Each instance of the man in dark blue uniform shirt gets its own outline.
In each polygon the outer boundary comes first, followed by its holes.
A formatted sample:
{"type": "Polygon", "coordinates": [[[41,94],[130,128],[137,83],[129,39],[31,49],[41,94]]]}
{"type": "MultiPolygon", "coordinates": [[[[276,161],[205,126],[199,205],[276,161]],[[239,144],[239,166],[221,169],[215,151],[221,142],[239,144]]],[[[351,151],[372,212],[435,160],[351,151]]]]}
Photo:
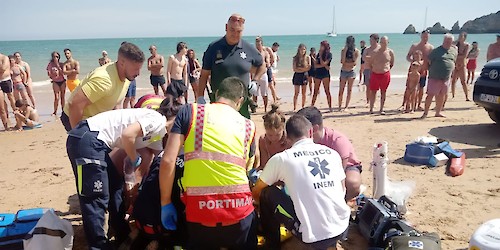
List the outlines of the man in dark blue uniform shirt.
{"type": "MultiPolygon", "coordinates": [[[[220,83],[226,78],[232,76],[240,78],[248,88],[252,79],[260,79],[266,70],[257,70],[263,63],[262,57],[256,48],[241,38],[243,34],[245,19],[238,14],[233,14],[228,20],[226,27],[226,35],[220,39],[210,44],[204,54],[203,58],[203,62],[198,93],[198,103],[204,103],[204,93],[209,76],[212,93],[216,92],[220,83]]],[[[247,96],[239,112],[246,118],[250,118],[250,114],[248,109],[249,99],[247,96]]],[[[215,101],[213,94],[209,94],[211,103],[215,101]]]]}

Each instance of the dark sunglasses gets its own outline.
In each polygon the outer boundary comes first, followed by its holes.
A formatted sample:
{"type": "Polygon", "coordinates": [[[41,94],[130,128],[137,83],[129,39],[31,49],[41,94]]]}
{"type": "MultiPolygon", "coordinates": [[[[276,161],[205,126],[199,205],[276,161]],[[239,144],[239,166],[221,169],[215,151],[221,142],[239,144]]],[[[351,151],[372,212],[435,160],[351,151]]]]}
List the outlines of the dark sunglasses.
{"type": "Polygon", "coordinates": [[[245,19],[242,17],[231,16],[229,19],[229,21],[233,22],[237,22],[241,24],[244,24],[245,23],[245,19]]]}

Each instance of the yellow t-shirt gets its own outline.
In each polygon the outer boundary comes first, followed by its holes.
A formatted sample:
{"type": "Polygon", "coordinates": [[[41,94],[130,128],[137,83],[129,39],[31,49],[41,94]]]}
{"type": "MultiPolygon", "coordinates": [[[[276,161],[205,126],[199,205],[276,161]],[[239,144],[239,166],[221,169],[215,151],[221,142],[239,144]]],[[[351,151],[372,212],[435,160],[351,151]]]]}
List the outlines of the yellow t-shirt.
{"type": "Polygon", "coordinates": [[[92,103],[84,108],[82,119],[86,119],[102,112],[112,110],[117,104],[120,101],[124,98],[130,83],[126,78],[124,82],[120,81],[115,63],[107,64],[100,67],[91,72],[72,93],[64,108],[64,112],[69,116],[69,106],[68,104],[72,99],[75,94],[80,88],[91,102],[92,103]]]}

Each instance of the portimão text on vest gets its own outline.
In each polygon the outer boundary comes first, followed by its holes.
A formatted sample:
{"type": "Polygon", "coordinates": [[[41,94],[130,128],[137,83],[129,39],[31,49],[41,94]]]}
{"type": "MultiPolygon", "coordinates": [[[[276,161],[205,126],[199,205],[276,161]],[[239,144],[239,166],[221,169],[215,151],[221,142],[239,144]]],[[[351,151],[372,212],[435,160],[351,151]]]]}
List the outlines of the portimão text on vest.
{"type": "Polygon", "coordinates": [[[251,205],[253,204],[253,200],[251,196],[247,196],[249,197],[243,198],[231,199],[217,200],[199,201],[199,209],[205,209],[205,208],[209,210],[223,208],[221,209],[228,208],[237,208],[246,206],[251,205]]]}

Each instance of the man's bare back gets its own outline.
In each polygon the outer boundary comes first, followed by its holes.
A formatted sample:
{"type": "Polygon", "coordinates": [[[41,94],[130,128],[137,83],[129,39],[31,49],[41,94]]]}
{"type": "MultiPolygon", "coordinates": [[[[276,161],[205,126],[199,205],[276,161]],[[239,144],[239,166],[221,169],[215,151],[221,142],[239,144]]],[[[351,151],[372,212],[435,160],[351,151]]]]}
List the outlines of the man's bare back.
{"type": "Polygon", "coordinates": [[[495,43],[493,43],[488,46],[487,55],[487,61],[489,61],[496,58],[500,58],[500,37],[497,36],[497,42],[495,43]]]}
{"type": "Polygon", "coordinates": [[[10,70],[10,63],[9,59],[6,55],[0,54],[0,81],[10,78],[11,73],[10,70]]]}
{"type": "Polygon", "coordinates": [[[176,55],[171,55],[169,58],[168,66],[168,70],[167,74],[169,77],[168,81],[173,80],[182,80],[184,79],[183,75],[184,69],[186,66],[187,61],[185,56],[184,55],[174,54],[176,55]]]}
{"type": "Polygon", "coordinates": [[[151,72],[151,75],[155,76],[159,76],[163,75],[164,59],[164,57],[159,54],[155,54],[157,55],[152,55],[148,60],[148,68],[151,72]]]}
{"type": "Polygon", "coordinates": [[[379,74],[383,74],[387,72],[392,68],[394,60],[394,55],[392,49],[386,48],[387,49],[379,48],[375,50],[374,50],[371,56],[371,65],[372,72],[379,74]]]}
{"type": "MultiPolygon", "coordinates": [[[[264,47],[262,50],[263,51],[259,51],[263,59],[263,63],[264,62],[259,68],[259,69],[263,68],[263,70],[267,70],[268,66],[269,68],[271,64],[271,61],[270,56],[268,52],[264,47]]],[[[259,71],[258,69],[257,71],[259,71]]]]}

